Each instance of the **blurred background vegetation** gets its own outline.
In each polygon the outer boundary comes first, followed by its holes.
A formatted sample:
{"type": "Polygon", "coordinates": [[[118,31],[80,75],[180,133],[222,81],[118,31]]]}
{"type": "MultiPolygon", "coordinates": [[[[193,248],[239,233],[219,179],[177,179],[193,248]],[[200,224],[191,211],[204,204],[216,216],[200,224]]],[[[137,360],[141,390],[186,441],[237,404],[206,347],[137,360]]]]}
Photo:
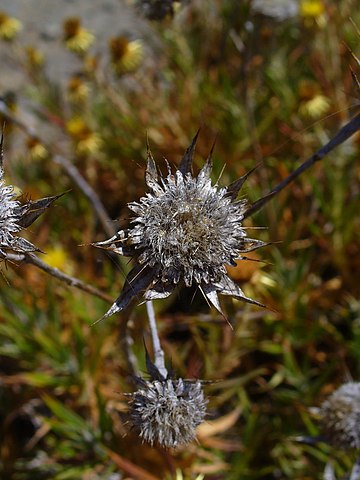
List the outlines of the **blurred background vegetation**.
{"type": "MultiPolygon", "coordinates": [[[[177,375],[214,381],[205,388],[209,398],[209,421],[199,428],[198,442],[174,452],[143,445],[127,424],[125,393],[134,389],[124,352],[124,317],[117,315],[90,327],[109,307],[104,301],[64,285],[31,265],[2,264],[0,328],[0,477],[5,480],[46,479],[66,480],[175,479],[320,479],[327,460],[332,459],[340,479],[349,471],[355,457],[324,445],[306,445],[295,441],[298,435],[318,435],[318,424],[308,408],[319,405],[341,382],[360,377],[360,320],[359,135],[355,136],[291,185],[245,225],[264,228],[250,234],[273,244],[253,255],[258,262],[243,261],[228,271],[248,295],[270,307],[269,311],[228,299],[222,301],[233,330],[193,292],[181,291],[155,304],[163,348],[177,375]]],[[[108,229],[126,225],[130,214],[125,204],[143,195],[147,138],[160,167],[164,168],[163,156],[176,165],[200,125],[201,129],[195,163],[200,168],[216,137],[214,179],[225,185],[258,165],[243,190],[250,203],[260,198],[323,144],[359,109],[359,92],[350,69],[360,77],[360,69],[352,54],[359,54],[360,13],[356,0],[246,1],[222,0],[194,0],[177,5],[162,19],[142,20],[140,8],[134,15],[148,24],[143,35],[110,35],[99,56],[97,39],[77,15],[75,1],[73,18],[59,18],[62,49],[70,51],[79,70],[61,82],[50,79],[46,71],[53,58],[46,58],[39,45],[29,43],[20,23],[5,11],[0,13],[1,47],[27,85],[18,97],[9,90],[0,92],[2,111],[13,113],[25,129],[6,118],[6,180],[34,199],[71,190],[26,233],[43,252],[44,261],[99,288],[115,299],[130,268],[126,260],[112,257],[85,245],[109,236],[84,193],[75,183],[59,158],[68,160],[98,195],[112,221],[108,229]],[[23,109],[24,99],[31,108],[23,109]]],[[[143,338],[149,345],[145,306],[135,306],[128,320],[128,339],[141,370],[145,372],[143,338]]]]}

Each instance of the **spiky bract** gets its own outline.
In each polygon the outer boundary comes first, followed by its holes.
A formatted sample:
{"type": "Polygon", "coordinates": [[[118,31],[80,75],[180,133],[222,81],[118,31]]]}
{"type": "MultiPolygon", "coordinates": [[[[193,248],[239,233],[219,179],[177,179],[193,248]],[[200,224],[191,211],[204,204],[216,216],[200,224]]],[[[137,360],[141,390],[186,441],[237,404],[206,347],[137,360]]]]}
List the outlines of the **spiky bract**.
{"type": "Polygon", "coordinates": [[[206,412],[206,402],[200,381],[191,382],[181,379],[168,379],[148,381],[141,380],[141,387],[131,395],[130,414],[133,426],[137,428],[142,439],[152,445],[158,444],[166,448],[173,448],[190,443],[196,437],[196,427],[203,422],[206,412]]]}
{"type": "Polygon", "coordinates": [[[192,161],[197,135],[184,155],[178,170],[173,174],[169,166],[166,178],[159,176],[152,156],[149,150],[145,178],[150,191],[137,202],[130,203],[129,207],[136,215],[132,221],[132,228],[121,230],[113,237],[106,241],[93,244],[98,247],[113,251],[119,254],[132,257],[136,260],[137,264],[128,277],[124,288],[119,297],[105,316],[121,311],[127,306],[133,297],[143,293],[145,300],[149,300],[167,297],[182,280],[186,286],[197,285],[211,304],[221,311],[217,293],[229,295],[248,302],[258,304],[244,295],[240,288],[227,276],[225,265],[236,265],[236,260],[243,258],[243,254],[263,246],[264,242],[248,238],[241,223],[247,208],[247,202],[243,200],[236,201],[236,197],[247,176],[242,177],[227,187],[221,189],[217,184],[212,185],[211,178],[212,166],[211,153],[197,177],[192,176],[192,161]]]}
{"type": "Polygon", "coordinates": [[[323,432],[329,442],[340,448],[347,450],[353,448],[360,449],[360,383],[356,382],[350,382],[343,385],[339,388],[322,404],[320,409],[321,421],[323,432]]]}

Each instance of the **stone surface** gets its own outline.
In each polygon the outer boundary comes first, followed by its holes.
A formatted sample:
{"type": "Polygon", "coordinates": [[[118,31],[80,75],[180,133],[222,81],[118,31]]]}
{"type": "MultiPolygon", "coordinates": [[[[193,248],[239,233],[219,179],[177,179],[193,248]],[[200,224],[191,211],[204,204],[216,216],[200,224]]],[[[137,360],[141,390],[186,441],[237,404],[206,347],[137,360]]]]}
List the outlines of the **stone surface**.
{"type": "Polygon", "coordinates": [[[123,0],[1,0],[0,10],[20,20],[23,27],[15,43],[0,41],[0,62],[1,66],[0,85],[0,96],[10,89],[21,96],[26,77],[14,60],[14,54],[12,50],[19,44],[38,47],[45,53],[47,70],[51,78],[59,81],[63,81],[80,67],[75,55],[67,51],[62,44],[62,25],[65,18],[73,16],[79,17],[83,26],[92,32],[97,39],[92,49],[93,53],[102,56],[107,56],[108,38],[122,34],[129,34],[133,37],[140,38],[149,34],[151,30],[148,23],[140,17],[134,9],[123,0]]]}

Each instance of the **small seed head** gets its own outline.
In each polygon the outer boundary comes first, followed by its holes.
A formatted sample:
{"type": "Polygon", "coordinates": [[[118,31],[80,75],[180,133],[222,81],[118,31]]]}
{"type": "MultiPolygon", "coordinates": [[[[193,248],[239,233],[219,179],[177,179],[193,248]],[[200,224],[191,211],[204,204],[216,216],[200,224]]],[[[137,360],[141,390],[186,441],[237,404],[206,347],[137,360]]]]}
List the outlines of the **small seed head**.
{"type": "Polygon", "coordinates": [[[141,386],[135,393],[131,394],[130,415],[133,426],[138,430],[141,438],[152,445],[158,444],[166,448],[173,448],[190,443],[196,437],[196,427],[204,421],[207,401],[204,396],[200,381],[193,382],[180,379],[169,379],[142,381],[141,386]]]}
{"type": "Polygon", "coordinates": [[[346,450],[354,448],[359,450],[360,446],[360,383],[350,382],[343,385],[334,392],[330,396],[321,406],[320,410],[322,430],[329,442],[338,447],[346,450]]]}

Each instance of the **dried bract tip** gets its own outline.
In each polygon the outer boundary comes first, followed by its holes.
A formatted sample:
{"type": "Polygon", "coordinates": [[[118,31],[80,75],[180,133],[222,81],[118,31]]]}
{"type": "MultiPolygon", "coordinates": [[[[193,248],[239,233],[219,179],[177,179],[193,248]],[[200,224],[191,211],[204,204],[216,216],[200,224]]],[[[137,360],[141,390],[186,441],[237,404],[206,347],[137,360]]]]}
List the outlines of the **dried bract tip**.
{"type": "Polygon", "coordinates": [[[320,410],[322,430],[329,442],[337,447],[347,450],[352,448],[356,449],[360,448],[360,382],[350,382],[343,385],[334,392],[330,396],[321,406],[320,410]]]}
{"type": "Polygon", "coordinates": [[[128,277],[123,290],[114,304],[105,316],[121,311],[128,305],[133,298],[143,293],[145,300],[164,298],[170,295],[181,281],[188,287],[194,285],[198,286],[208,302],[221,312],[218,294],[228,295],[250,303],[261,305],[245,296],[241,289],[228,277],[225,265],[236,265],[236,260],[243,259],[243,254],[261,247],[266,243],[248,237],[242,223],[247,207],[247,201],[235,199],[245,179],[245,177],[227,187],[222,188],[211,183],[211,172],[212,168],[211,155],[197,176],[192,175],[192,162],[198,133],[185,153],[178,170],[172,172],[169,166],[167,176],[163,177],[158,174],[156,166],[149,150],[145,180],[150,191],[136,202],[129,203],[129,207],[134,213],[131,228],[120,231],[111,239],[93,244],[94,246],[112,251],[118,254],[133,257],[137,264],[128,277]]]}
{"type": "Polygon", "coordinates": [[[130,415],[132,424],[139,432],[141,438],[152,445],[158,444],[166,448],[173,448],[190,443],[196,437],[196,427],[203,422],[206,414],[206,405],[207,401],[204,396],[200,380],[193,382],[181,379],[168,379],[162,380],[142,381],[139,389],[131,395],[130,408],[130,415]]]}

